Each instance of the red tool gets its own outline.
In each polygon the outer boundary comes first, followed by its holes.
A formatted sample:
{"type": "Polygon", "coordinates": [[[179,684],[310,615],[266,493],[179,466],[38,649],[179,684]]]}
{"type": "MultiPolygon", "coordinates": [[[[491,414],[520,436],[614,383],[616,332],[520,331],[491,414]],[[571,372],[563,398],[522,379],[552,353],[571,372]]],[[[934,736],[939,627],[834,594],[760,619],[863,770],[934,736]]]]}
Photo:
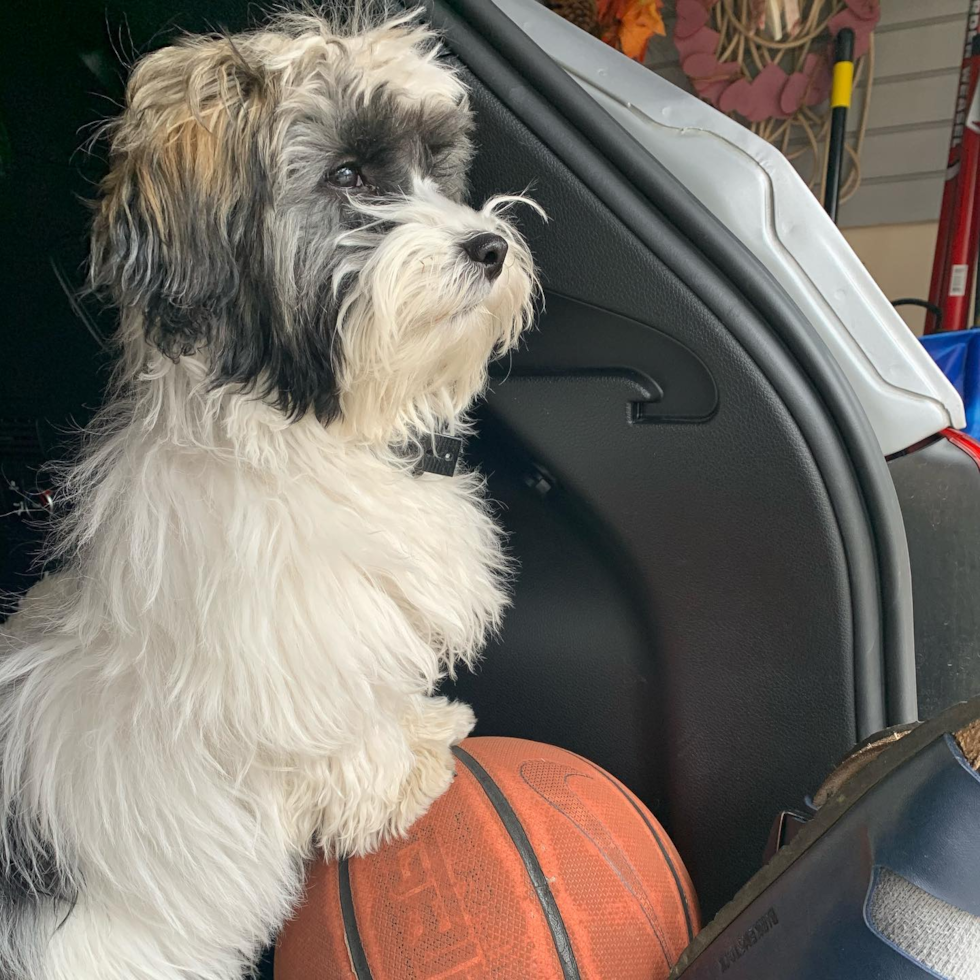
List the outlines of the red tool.
{"type": "Polygon", "coordinates": [[[930,288],[929,301],[932,308],[927,316],[924,332],[928,334],[939,330],[962,329],[966,326],[973,274],[977,259],[976,188],[980,155],[978,121],[968,128],[968,118],[974,105],[980,68],[980,54],[974,51],[980,17],[980,0],[971,0],[947,167],[930,288]]]}

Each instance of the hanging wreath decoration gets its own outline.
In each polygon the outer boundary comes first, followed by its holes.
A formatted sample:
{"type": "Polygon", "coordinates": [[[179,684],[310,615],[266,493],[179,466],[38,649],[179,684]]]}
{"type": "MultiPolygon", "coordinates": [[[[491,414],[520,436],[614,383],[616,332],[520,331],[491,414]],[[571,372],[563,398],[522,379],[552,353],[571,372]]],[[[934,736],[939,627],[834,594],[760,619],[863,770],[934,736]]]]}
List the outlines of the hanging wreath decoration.
{"type": "Polygon", "coordinates": [[[742,116],[754,132],[779,147],[790,160],[811,154],[810,187],[824,180],[829,113],[817,110],[829,97],[832,73],[833,37],[846,26],[855,33],[855,87],[864,83],[856,139],[846,148],[852,163],[840,200],[853,196],[860,179],[859,163],[870,103],[874,57],[873,32],[880,17],[879,0],[677,0],[673,40],[681,67],[700,96],[725,113],[742,116]]]}

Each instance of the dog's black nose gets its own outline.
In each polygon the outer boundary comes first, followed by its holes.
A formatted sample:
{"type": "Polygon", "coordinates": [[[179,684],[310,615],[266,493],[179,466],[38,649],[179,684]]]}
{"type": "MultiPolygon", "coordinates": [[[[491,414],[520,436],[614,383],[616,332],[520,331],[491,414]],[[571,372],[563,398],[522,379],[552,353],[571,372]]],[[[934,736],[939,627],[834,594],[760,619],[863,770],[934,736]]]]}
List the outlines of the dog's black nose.
{"type": "Polygon", "coordinates": [[[500,236],[490,233],[485,233],[476,236],[462,243],[462,248],[472,261],[481,265],[488,280],[492,281],[500,274],[508,249],[508,244],[500,236]]]}

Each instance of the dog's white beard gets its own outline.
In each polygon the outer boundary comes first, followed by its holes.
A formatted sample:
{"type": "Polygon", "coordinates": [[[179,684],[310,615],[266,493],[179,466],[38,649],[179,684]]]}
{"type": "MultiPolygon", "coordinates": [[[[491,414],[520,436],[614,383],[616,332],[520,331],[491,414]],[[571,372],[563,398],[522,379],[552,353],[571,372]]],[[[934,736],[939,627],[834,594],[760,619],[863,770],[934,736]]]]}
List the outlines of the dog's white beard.
{"type": "Polygon", "coordinates": [[[453,427],[484,383],[487,356],[510,345],[528,317],[530,259],[510,231],[511,263],[468,311],[453,316],[472,280],[452,272],[459,229],[493,229],[492,212],[453,211],[457,226],[425,227],[446,219],[446,205],[423,202],[362,265],[360,285],[350,294],[341,329],[347,357],[342,422],[325,427],[310,416],[290,425],[271,407],[228,390],[211,391],[203,363],[153,357],[141,382],[102,419],[103,431],[68,484],[78,504],[62,541],[70,564],[31,593],[0,639],[0,814],[4,815],[0,862],[35,834],[81,891],[76,909],[49,909],[35,922],[0,923],[0,974],[17,966],[28,980],[226,980],[239,974],[288,914],[301,888],[301,862],[315,833],[330,852],[362,852],[406,828],[451,780],[450,746],[473,725],[469,709],[430,697],[439,677],[476,656],[505,606],[506,563],[476,475],[416,480],[383,443],[421,429],[453,427]],[[14,931],[37,929],[34,943],[14,931]]]}
{"type": "Polygon", "coordinates": [[[337,329],[344,352],[341,380],[341,405],[346,429],[370,440],[403,441],[414,433],[437,431],[443,426],[453,427],[485,385],[487,364],[493,355],[510,349],[530,320],[534,275],[529,252],[513,228],[499,216],[516,201],[538,207],[523,197],[494,197],[478,212],[441,197],[428,182],[418,181],[411,197],[359,206],[376,223],[395,226],[375,240],[372,225],[345,238],[354,254],[337,272],[338,283],[347,271],[358,269],[358,279],[342,306],[337,329]],[[498,280],[490,285],[459,246],[466,238],[488,232],[499,234],[508,245],[508,254],[498,280]],[[359,253],[359,245],[373,246],[359,253]]]}

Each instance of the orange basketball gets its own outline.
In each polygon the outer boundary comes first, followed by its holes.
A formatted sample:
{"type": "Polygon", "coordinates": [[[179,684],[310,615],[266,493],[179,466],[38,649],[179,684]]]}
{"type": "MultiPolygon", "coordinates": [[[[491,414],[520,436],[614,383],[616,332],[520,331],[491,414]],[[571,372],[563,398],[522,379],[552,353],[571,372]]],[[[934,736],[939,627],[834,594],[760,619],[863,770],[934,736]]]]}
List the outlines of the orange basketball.
{"type": "Polygon", "coordinates": [[[305,901],[280,938],[274,963],[277,980],[663,980],[698,928],[698,914],[692,884],[673,845],[653,815],[614,777],[573,753],[540,743],[508,738],[470,738],[457,751],[457,775],[451,788],[414,827],[407,839],[391,842],[372,856],[313,867],[305,901]]]}

